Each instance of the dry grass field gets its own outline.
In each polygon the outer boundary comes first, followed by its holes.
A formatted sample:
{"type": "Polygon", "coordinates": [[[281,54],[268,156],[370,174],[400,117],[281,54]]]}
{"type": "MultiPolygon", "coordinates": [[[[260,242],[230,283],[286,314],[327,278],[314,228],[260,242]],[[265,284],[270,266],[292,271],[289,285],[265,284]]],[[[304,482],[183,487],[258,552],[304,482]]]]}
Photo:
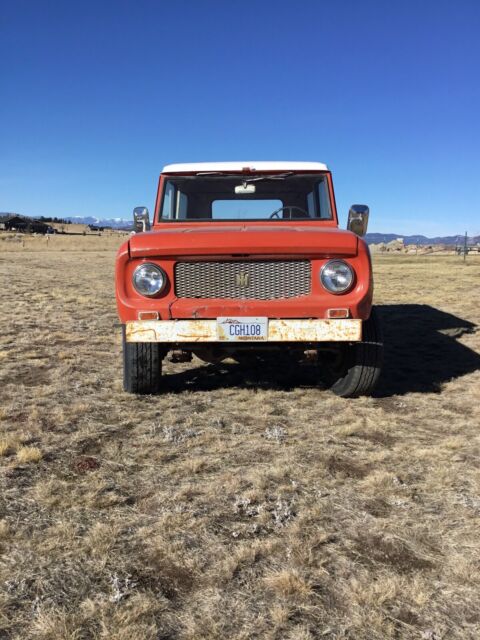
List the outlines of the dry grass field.
{"type": "Polygon", "coordinates": [[[127,232],[115,231],[107,231],[101,234],[88,233],[85,236],[80,233],[51,235],[21,234],[14,234],[0,231],[0,254],[7,252],[47,252],[51,253],[57,251],[67,252],[72,251],[98,251],[102,252],[107,251],[111,252],[116,250],[121,243],[128,239],[130,234],[127,232]]]}
{"type": "Polygon", "coordinates": [[[480,331],[480,259],[445,256],[376,256],[376,300],[383,318],[387,348],[385,372],[376,397],[351,400],[335,398],[316,384],[316,370],[279,361],[273,369],[249,370],[235,364],[167,364],[167,393],[157,397],[133,397],[122,393],[121,340],[113,293],[114,246],[100,246],[96,238],[78,238],[67,249],[56,236],[49,247],[0,246],[0,267],[2,282],[0,374],[0,639],[80,640],[315,639],[383,640],[387,639],[440,640],[480,638],[480,331]]]}

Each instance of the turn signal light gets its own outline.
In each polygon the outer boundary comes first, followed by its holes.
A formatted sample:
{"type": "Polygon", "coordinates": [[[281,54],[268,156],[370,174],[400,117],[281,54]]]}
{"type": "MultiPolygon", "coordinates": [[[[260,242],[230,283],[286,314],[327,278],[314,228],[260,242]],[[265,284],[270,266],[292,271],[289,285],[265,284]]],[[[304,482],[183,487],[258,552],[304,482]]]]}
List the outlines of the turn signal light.
{"type": "Polygon", "coordinates": [[[156,311],[139,311],[138,314],[138,319],[141,320],[158,320],[159,318],[159,313],[156,311]]]}
{"type": "Polygon", "coordinates": [[[336,308],[332,309],[328,309],[327,313],[327,317],[330,319],[337,319],[348,318],[349,316],[349,309],[343,308],[336,308]]]}

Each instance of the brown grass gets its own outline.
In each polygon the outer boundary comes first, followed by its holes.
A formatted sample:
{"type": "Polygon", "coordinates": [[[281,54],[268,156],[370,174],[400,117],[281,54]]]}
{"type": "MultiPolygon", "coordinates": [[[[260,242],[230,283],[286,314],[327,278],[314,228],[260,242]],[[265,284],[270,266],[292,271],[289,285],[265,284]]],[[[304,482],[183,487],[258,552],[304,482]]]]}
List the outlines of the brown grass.
{"type": "Polygon", "coordinates": [[[39,462],[42,458],[42,452],[38,447],[24,446],[18,449],[16,454],[18,462],[22,463],[39,462]]]}
{"type": "MultiPolygon", "coordinates": [[[[120,245],[127,240],[130,234],[128,232],[112,231],[107,231],[100,234],[90,234],[84,235],[80,234],[54,234],[50,235],[30,234],[17,234],[10,232],[0,232],[0,253],[9,252],[21,252],[26,253],[32,252],[39,253],[43,252],[54,253],[58,251],[77,252],[106,251],[110,252],[117,249],[120,245]]],[[[70,227],[78,225],[67,225],[70,227]]]]}
{"type": "Polygon", "coordinates": [[[121,339],[113,296],[114,246],[93,244],[102,238],[84,238],[85,245],[32,249],[25,264],[25,249],[0,251],[2,281],[0,399],[0,636],[1,640],[176,639],[422,639],[480,638],[479,518],[480,514],[479,434],[480,406],[479,259],[435,256],[375,256],[376,292],[387,338],[387,363],[377,397],[343,401],[318,387],[312,366],[255,370],[235,365],[167,364],[167,391],[163,396],[139,398],[121,392],[121,339]],[[37,463],[20,463],[21,451],[41,451],[37,463]]]}
{"type": "Polygon", "coordinates": [[[0,456],[7,456],[12,450],[12,443],[11,439],[3,439],[1,440],[0,441],[0,456]]]}

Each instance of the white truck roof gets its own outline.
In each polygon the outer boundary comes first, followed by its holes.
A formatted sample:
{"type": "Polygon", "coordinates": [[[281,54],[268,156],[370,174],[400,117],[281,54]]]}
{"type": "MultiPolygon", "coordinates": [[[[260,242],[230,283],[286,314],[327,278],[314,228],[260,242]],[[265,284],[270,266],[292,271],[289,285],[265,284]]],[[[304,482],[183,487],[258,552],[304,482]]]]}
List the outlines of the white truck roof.
{"type": "Polygon", "coordinates": [[[163,168],[162,173],[204,172],[221,172],[225,171],[236,172],[240,172],[245,168],[258,171],[328,171],[327,165],[319,162],[309,162],[265,161],[237,161],[235,162],[211,162],[189,163],[169,164],[163,168]]]}

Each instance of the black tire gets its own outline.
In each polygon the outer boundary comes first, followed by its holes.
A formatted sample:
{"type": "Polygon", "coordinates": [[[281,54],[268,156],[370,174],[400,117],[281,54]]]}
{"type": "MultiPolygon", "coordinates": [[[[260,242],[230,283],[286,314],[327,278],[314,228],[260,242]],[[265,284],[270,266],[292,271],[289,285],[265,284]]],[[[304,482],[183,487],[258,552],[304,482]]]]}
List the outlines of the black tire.
{"type": "Polygon", "coordinates": [[[332,357],[321,358],[322,378],[330,390],[338,396],[346,398],[353,398],[367,395],[371,395],[378,381],[381,372],[383,361],[383,337],[380,322],[373,307],[369,319],[363,322],[363,332],[362,341],[355,343],[345,343],[339,344],[338,349],[332,357]]]}
{"type": "Polygon", "coordinates": [[[159,343],[149,343],[127,342],[125,336],[125,327],[123,327],[123,386],[125,391],[129,393],[142,394],[154,394],[159,392],[161,388],[162,378],[162,360],[166,352],[159,343]]]}

